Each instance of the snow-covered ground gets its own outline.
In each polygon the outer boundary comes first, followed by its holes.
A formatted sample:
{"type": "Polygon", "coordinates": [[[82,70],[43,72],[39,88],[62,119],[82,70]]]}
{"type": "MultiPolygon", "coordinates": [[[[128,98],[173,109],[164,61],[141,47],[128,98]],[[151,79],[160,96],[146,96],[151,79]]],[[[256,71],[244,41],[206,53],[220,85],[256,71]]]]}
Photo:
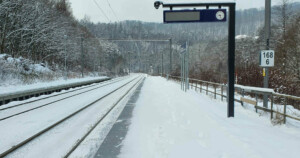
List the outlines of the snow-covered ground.
{"type": "Polygon", "coordinates": [[[158,77],[148,77],[145,82],[135,108],[131,124],[127,135],[122,144],[123,146],[119,158],[184,158],[197,158],[201,157],[210,158],[239,158],[243,157],[266,158],[280,158],[285,157],[294,158],[298,158],[300,154],[299,145],[300,147],[300,127],[291,124],[274,126],[271,122],[268,117],[261,117],[253,111],[243,107],[236,103],[235,110],[235,118],[227,118],[227,106],[226,102],[217,101],[209,97],[204,94],[200,94],[192,90],[185,93],[180,90],[180,85],[174,82],[167,82],[164,78],[158,77]]]}

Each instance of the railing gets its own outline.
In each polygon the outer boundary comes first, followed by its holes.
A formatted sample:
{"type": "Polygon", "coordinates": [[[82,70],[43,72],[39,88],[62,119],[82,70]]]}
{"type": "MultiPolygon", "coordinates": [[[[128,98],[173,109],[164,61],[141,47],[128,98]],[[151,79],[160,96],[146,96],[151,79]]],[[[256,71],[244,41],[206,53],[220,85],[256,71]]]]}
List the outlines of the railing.
{"type": "MultiPolygon", "coordinates": [[[[288,95],[284,94],[276,93],[271,89],[267,88],[259,88],[251,87],[236,85],[235,88],[235,92],[240,94],[243,97],[239,98],[235,98],[235,101],[239,103],[240,103],[243,107],[245,102],[246,103],[254,105],[256,111],[256,113],[258,109],[266,112],[270,112],[270,117],[272,121],[274,117],[274,113],[278,114],[278,116],[282,116],[282,122],[286,124],[286,118],[289,118],[300,121],[300,110],[299,113],[295,112],[292,113],[292,117],[291,114],[287,114],[287,107],[289,103],[292,106],[296,109],[300,109],[300,97],[288,95]],[[262,107],[263,106],[258,106],[258,101],[265,93],[268,97],[269,102],[270,100],[270,108],[262,107]],[[275,105],[283,106],[283,109],[280,109],[276,110],[274,106],[275,102],[277,104],[275,105]],[[250,96],[251,98],[255,97],[255,100],[247,99],[246,100],[245,96],[250,96]]],[[[213,94],[214,99],[217,99],[217,96],[221,96],[220,97],[222,101],[226,98],[226,93],[223,92],[227,90],[227,85],[206,81],[195,79],[189,79],[189,88],[194,89],[197,91],[206,93],[206,95],[211,94],[213,94]]],[[[169,79],[174,80],[178,82],[180,82],[180,77],[176,76],[168,76],[169,79]]]]}

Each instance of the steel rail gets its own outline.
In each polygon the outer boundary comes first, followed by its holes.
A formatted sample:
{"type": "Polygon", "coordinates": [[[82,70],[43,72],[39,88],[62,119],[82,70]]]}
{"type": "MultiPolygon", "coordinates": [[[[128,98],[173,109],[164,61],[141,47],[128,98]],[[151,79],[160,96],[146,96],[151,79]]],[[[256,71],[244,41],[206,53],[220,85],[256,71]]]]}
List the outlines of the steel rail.
{"type": "Polygon", "coordinates": [[[10,154],[21,147],[22,147],[36,138],[49,131],[55,127],[59,125],[79,113],[98,102],[103,99],[112,94],[118,90],[122,88],[135,80],[141,76],[139,76],[135,78],[126,83],[119,87],[104,95],[92,102],[88,104],[76,111],[62,119],[44,129],[30,137],[19,143],[15,145],[14,145],[9,149],[0,154],[0,157],[4,157],[10,154]]]}
{"type": "Polygon", "coordinates": [[[95,124],[91,126],[90,130],[88,130],[86,134],[76,142],[76,143],[69,151],[64,157],[65,158],[69,157],[77,148],[86,138],[102,121],[121,101],[138,83],[142,83],[140,82],[145,78],[141,78],[138,82],[133,85],[130,89],[125,92],[125,94],[120,97],[111,107],[95,124]]]}
{"type": "MultiPolygon", "coordinates": [[[[52,104],[66,99],[74,97],[78,95],[92,91],[106,86],[120,81],[123,79],[119,80],[118,80],[114,82],[109,83],[105,85],[101,85],[101,86],[90,89],[76,94],[69,96],[53,101],[39,106],[29,109],[25,110],[21,112],[16,113],[6,117],[0,118],[0,122],[1,121],[17,116],[21,114],[23,114],[34,110],[39,109],[41,108],[52,104]]],[[[24,103],[23,105],[25,105],[24,103]]]]}

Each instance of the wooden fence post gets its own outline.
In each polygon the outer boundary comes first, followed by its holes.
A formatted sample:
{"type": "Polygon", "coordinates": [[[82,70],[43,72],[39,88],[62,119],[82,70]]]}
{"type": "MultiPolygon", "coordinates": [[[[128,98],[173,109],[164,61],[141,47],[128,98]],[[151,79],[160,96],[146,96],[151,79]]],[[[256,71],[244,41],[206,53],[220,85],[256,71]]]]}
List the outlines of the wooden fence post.
{"type": "MultiPolygon", "coordinates": [[[[242,97],[244,97],[244,89],[241,89],[242,97]]],[[[244,106],[243,101],[241,101],[241,105],[244,106]]]]}
{"type": "Polygon", "coordinates": [[[202,93],[202,83],[198,83],[200,84],[200,93],[202,93]]]}
{"type": "MultiPolygon", "coordinates": [[[[257,94],[255,94],[256,102],[258,102],[258,98],[257,94]]],[[[256,112],[257,114],[257,108],[255,106],[256,112]]]]}
{"type": "Polygon", "coordinates": [[[288,98],[284,97],[284,124],[286,124],[286,111],[287,103],[287,99],[288,98]]]}
{"type": "Polygon", "coordinates": [[[214,99],[216,99],[216,84],[214,87],[214,99]]]}
{"type": "Polygon", "coordinates": [[[271,121],[273,118],[273,107],[274,97],[272,93],[271,98],[271,121]]]}
{"type": "Polygon", "coordinates": [[[206,95],[208,95],[208,82],[206,85],[206,95]]]}
{"type": "Polygon", "coordinates": [[[221,85],[221,101],[223,101],[223,85],[221,85]]]}

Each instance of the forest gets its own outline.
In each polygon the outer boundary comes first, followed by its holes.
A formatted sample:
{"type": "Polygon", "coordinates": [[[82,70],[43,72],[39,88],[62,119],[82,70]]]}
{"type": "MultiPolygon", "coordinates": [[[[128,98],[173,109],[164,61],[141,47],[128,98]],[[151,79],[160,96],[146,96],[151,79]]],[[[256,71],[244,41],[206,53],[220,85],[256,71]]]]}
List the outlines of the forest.
{"type": "MultiPolygon", "coordinates": [[[[0,52],[1,56],[0,65],[0,75],[1,81],[9,80],[13,77],[25,79],[27,83],[32,78],[39,78],[45,80],[53,80],[59,77],[73,78],[91,75],[121,75],[129,69],[133,72],[141,72],[148,73],[153,71],[154,76],[160,73],[168,74],[169,60],[169,39],[172,39],[173,67],[171,74],[178,75],[180,69],[179,54],[184,50],[183,45],[189,40],[190,56],[190,78],[195,78],[222,83],[227,83],[227,23],[181,24],[169,24],[135,21],[123,21],[111,23],[92,23],[87,16],[79,21],[74,18],[68,0],[0,0],[0,52]],[[50,70],[46,72],[36,73],[25,63],[38,64],[50,70]],[[25,62],[6,64],[9,58],[16,58],[25,62]],[[113,39],[137,39],[141,41],[113,41],[113,39]],[[154,42],[163,39],[167,42],[154,42]],[[142,40],[154,40],[152,42],[142,40]]],[[[292,3],[288,0],[281,0],[280,4],[272,7],[272,24],[270,44],[275,53],[275,66],[270,69],[270,88],[274,88],[278,92],[300,96],[300,13],[300,3],[292,3]]],[[[262,70],[259,66],[258,55],[260,51],[265,49],[264,24],[264,9],[260,8],[252,8],[254,9],[238,10],[236,14],[236,84],[261,87],[263,83],[262,70]]]]}

